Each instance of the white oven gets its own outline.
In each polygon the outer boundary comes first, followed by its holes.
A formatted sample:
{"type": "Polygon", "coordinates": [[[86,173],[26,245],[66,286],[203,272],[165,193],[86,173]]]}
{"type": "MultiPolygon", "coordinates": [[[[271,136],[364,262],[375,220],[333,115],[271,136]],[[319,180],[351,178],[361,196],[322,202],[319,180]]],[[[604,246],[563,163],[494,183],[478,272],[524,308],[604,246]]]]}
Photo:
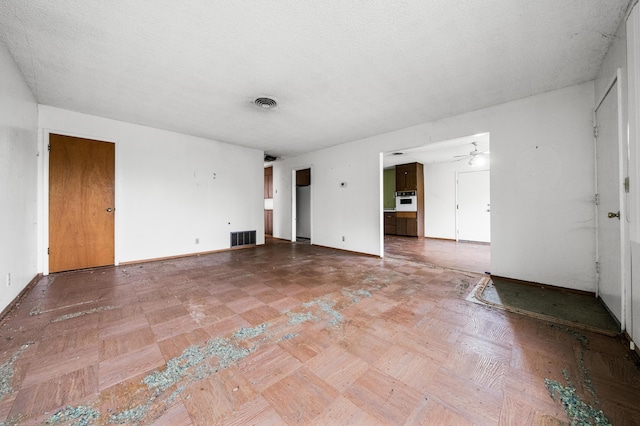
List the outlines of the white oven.
{"type": "Polygon", "coordinates": [[[396,194],[396,212],[417,212],[417,198],[416,191],[397,191],[396,194]]]}

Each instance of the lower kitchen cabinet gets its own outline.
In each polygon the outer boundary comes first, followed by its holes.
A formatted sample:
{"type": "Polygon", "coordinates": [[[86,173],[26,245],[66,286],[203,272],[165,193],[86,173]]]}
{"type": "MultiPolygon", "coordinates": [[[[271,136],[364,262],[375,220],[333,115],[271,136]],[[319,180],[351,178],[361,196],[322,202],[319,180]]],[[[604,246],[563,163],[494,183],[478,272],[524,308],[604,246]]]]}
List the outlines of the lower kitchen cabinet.
{"type": "Polygon", "coordinates": [[[394,212],[384,212],[384,232],[385,234],[394,235],[396,234],[396,213],[394,212]]]}
{"type": "Polygon", "coordinates": [[[405,236],[411,236],[418,237],[418,220],[416,212],[396,212],[396,235],[405,236]]]}

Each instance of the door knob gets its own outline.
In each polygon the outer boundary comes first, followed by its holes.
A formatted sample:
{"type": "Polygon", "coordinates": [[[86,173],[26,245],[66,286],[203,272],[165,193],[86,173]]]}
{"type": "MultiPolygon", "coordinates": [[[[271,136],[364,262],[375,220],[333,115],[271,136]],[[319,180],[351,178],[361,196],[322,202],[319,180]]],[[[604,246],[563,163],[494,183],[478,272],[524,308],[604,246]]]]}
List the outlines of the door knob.
{"type": "Polygon", "coordinates": [[[107,212],[111,212],[114,210],[110,207],[106,209],[107,212]]]}
{"type": "Polygon", "coordinates": [[[617,213],[609,212],[608,214],[608,218],[616,218],[620,219],[620,212],[618,211],[617,213]]]}

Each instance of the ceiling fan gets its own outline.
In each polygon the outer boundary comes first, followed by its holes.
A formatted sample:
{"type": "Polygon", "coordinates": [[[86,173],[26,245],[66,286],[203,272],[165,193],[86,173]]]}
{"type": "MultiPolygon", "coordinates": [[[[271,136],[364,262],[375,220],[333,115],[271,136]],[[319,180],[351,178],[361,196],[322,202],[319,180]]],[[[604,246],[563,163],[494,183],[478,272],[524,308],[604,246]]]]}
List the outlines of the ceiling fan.
{"type": "Polygon", "coordinates": [[[457,155],[453,157],[455,158],[459,158],[458,162],[459,161],[465,158],[470,158],[469,163],[469,165],[476,165],[480,157],[477,156],[481,156],[481,157],[490,153],[490,151],[478,151],[478,142],[473,141],[472,144],[474,147],[473,152],[472,150],[469,154],[461,155],[457,155]]]}

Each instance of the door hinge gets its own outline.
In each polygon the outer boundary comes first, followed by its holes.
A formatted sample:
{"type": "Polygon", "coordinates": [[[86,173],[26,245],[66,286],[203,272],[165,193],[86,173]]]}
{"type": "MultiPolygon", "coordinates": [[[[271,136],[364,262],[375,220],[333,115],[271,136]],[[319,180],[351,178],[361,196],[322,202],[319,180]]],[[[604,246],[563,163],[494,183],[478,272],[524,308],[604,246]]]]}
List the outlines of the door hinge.
{"type": "Polygon", "coordinates": [[[627,193],[629,193],[630,185],[630,180],[628,176],[624,178],[624,191],[627,193]]]}
{"type": "Polygon", "coordinates": [[[594,126],[593,131],[594,137],[597,138],[598,136],[598,126],[594,126]]]}
{"type": "Polygon", "coordinates": [[[459,205],[457,203],[456,208],[457,209],[459,209],[459,205]]]}
{"type": "Polygon", "coordinates": [[[47,253],[49,256],[50,252],[50,248],[47,248],[47,253]]]}
{"type": "Polygon", "coordinates": [[[594,198],[594,202],[596,206],[598,206],[600,201],[600,199],[599,194],[595,194],[594,198]]]}
{"type": "Polygon", "coordinates": [[[600,272],[600,263],[601,262],[597,261],[595,263],[595,268],[596,274],[599,274],[600,272]]]}
{"type": "Polygon", "coordinates": [[[51,151],[51,146],[49,143],[48,147],[48,151],[51,151]]]}

